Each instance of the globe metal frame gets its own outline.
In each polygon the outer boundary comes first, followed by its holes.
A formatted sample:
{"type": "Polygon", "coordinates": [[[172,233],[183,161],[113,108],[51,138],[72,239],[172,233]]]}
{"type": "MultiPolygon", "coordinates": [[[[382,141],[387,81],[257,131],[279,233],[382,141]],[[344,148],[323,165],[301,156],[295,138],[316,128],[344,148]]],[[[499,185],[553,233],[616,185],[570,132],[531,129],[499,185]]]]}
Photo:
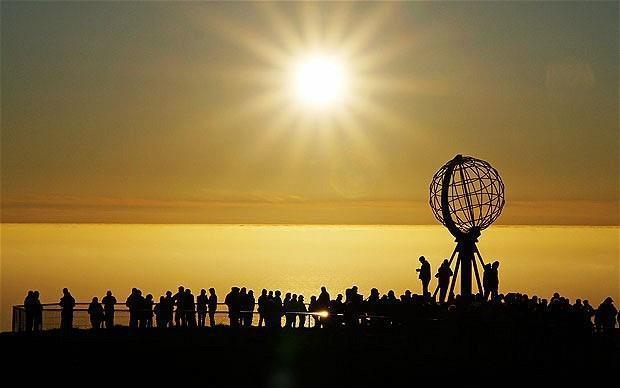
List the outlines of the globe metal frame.
{"type": "MultiPolygon", "coordinates": [[[[429,203],[436,219],[445,226],[456,239],[457,244],[449,260],[451,266],[457,253],[458,254],[449,294],[453,294],[460,268],[461,274],[461,296],[469,300],[472,294],[472,268],[475,275],[479,292],[483,292],[476,260],[478,258],[483,269],[484,262],[476,244],[482,230],[486,229],[500,216],[505,204],[505,187],[498,171],[485,161],[468,156],[458,155],[438,170],[433,177],[429,188],[430,196],[429,203]]],[[[437,295],[438,287],[433,296],[437,295]]]]}

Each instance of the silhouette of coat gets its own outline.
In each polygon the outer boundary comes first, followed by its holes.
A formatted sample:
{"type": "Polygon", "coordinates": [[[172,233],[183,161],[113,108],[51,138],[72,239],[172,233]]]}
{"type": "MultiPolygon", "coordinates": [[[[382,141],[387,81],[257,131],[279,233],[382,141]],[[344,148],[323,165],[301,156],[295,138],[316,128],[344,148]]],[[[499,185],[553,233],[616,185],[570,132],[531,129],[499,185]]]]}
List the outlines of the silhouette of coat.
{"type": "Polygon", "coordinates": [[[215,327],[215,314],[217,310],[218,298],[216,294],[216,290],[214,288],[210,288],[209,291],[210,295],[209,296],[208,303],[209,323],[211,327],[215,327]]]}
{"type": "Polygon", "coordinates": [[[237,287],[232,287],[230,292],[226,295],[225,299],[225,303],[228,308],[228,313],[230,322],[230,326],[236,327],[239,326],[239,322],[241,307],[241,302],[239,297],[240,289],[237,287]]]}
{"type": "Polygon", "coordinates": [[[59,304],[61,307],[61,329],[68,330],[72,328],[73,318],[73,310],[75,306],[75,300],[69,292],[66,287],[63,291],[63,297],[60,299],[59,304]]]}
{"type": "Polygon", "coordinates": [[[96,329],[100,329],[105,316],[104,314],[104,310],[103,306],[99,303],[97,298],[95,297],[89,305],[88,312],[92,328],[96,329]]]}
{"type": "Polygon", "coordinates": [[[104,312],[105,316],[104,320],[106,328],[112,328],[114,325],[115,305],[117,301],[110,291],[108,291],[105,297],[102,298],[102,303],[104,307],[104,312]]]}

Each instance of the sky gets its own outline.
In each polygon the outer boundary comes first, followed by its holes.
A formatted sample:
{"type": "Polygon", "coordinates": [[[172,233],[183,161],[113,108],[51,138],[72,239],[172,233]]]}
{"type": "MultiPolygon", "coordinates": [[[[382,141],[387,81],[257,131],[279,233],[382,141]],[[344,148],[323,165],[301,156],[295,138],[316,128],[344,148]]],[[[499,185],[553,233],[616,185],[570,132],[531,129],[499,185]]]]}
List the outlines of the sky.
{"type": "Polygon", "coordinates": [[[485,159],[498,169],[506,186],[506,207],[497,224],[619,225],[619,2],[341,3],[25,2],[1,2],[1,222],[200,223],[435,224],[428,203],[428,186],[435,171],[458,153],[485,159]],[[291,92],[296,65],[315,54],[338,57],[348,78],[343,97],[327,106],[307,106],[291,92]]]}

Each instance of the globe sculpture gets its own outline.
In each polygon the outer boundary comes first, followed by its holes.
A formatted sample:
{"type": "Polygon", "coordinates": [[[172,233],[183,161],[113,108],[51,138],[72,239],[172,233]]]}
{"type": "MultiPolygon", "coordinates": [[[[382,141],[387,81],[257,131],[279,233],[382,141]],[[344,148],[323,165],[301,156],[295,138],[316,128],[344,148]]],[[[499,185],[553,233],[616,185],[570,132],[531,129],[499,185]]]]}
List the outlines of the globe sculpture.
{"type": "Polygon", "coordinates": [[[430,206],[436,219],[445,226],[456,239],[457,244],[449,260],[451,267],[457,252],[458,254],[449,293],[453,293],[460,268],[461,296],[466,299],[472,298],[472,267],[475,274],[479,291],[483,293],[476,261],[477,256],[483,269],[484,262],[476,245],[482,230],[488,228],[500,215],[505,204],[504,193],[504,184],[497,170],[492,167],[488,162],[468,156],[457,155],[438,170],[432,179],[430,186],[430,206]]]}

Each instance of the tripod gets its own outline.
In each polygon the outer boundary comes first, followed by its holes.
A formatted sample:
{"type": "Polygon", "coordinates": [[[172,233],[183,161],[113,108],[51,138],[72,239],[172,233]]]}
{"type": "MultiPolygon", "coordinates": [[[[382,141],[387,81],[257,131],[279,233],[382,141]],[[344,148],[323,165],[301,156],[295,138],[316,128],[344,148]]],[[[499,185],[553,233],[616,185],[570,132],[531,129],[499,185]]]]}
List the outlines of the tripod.
{"type": "MultiPolygon", "coordinates": [[[[483,294],[483,289],[476,261],[477,258],[483,270],[485,265],[482,257],[476,245],[476,240],[463,239],[458,241],[449,261],[450,268],[456,256],[456,262],[453,276],[450,283],[449,295],[453,294],[459,272],[461,269],[461,296],[467,298],[471,298],[471,285],[472,281],[471,274],[471,269],[473,268],[479,292],[483,294]]],[[[432,295],[434,300],[439,290],[439,284],[432,295]]]]}

